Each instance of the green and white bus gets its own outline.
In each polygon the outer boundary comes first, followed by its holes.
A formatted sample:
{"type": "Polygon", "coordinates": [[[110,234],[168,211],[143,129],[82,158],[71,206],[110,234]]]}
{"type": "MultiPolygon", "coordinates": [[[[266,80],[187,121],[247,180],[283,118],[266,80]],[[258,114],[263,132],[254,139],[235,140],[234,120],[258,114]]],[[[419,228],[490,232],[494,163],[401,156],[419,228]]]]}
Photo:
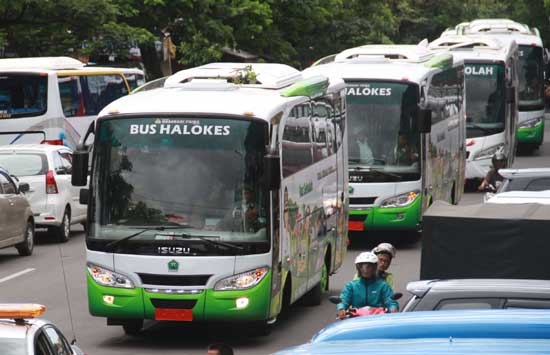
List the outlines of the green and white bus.
{"type": "Polygon", "coordinates": [[[508,166],[512,166],[516,152],[516,130],[518,119],[518,46],[514,41],[502,42],[495,38],[484,36],[447,35],[430,43],[430,49],[442,52],[451,51],[455,57],[463,60],[465,64],[466,106],[466,147],[467,151],[466,168],[466,182],[472,182],[471,187],[477,187],[480,180],[484,178],[492,165],[491,159],[498,150],[508,157],[508,166]]]}
{"type": "Polygon", "coordinates": [[[320,77],[303,80],[300,72],[286,65],[268,64],[214,63],[176,73],[167,79],[164,87],[131,95],[115,102],[104,109],[88,133],[94,135],[93,147],[81,147],[74,155],[73,185],[81,186],[86,182],[87,160],[91,153],[91,174],[89,190],[82,190],[81,201],[88,204],[89,230],[86,237],[88,302],[91,315],[107,318],[108,325],[122,325],[128,334],[139,332],[145,319],[203,322],[251,322],[259,330],[267,329],[284,307],[304,296],[309,304],[320,304],[322,293],[328,289],[329,276],[341,266],[345,256],[347,236],[347,194],[348,188],[345,86],[343,82],[320,77]]]}
{"type": "Polygon", "coordinates": [[[343,79],[347,86],[350,200],[349,230],[356,232],[375,230],[388,230],[415,231],[421,227],[422,213],[435,199],[458,203],[462,195],[465,169],[464,66],[462,62],[453,60],[453,56],[449,54],[435,55],[422,43],[417,46],[405,45],[370,45],[349,49],[337,55],[333,63],[315,66],[306,70],[304,75],[326,75],[343,79]]]}
{"type": "Polygon", "coordinates": [[[452,30],[445,31],[442,36],[456,34],[489,36],[497,39],[504,43],[514,41],[519,48],[519,115],[517,131],[517,139],[519,147],[532,151],[539,148],[544,140],[544,55],[543,44],[538,29],[507,19],[480,19],[458,25],[452,30]]]}

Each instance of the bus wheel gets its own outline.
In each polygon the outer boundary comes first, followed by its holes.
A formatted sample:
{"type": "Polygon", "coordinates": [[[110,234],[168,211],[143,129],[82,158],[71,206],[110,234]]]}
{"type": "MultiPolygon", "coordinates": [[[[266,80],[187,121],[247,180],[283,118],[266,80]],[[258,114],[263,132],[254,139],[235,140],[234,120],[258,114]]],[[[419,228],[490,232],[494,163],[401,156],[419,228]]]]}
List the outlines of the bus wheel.
{"type": "Polygon", "coordinates": [[[322,295],[328,288],[329,277],[328,272],[328,265],[326,257],[325,261],[322,267],[321,278],[318,284],[311,289],[306,295],[304,301],[307,306],[316,306],[321,304],[322,299],[322,295]]]}
{"type": "Polygon", "coordinates": [[[127,320],[123,322],[122,326],[125,333],[125,334],[134,336],[139,334],[143,327],[143,320],[127,320]]]}

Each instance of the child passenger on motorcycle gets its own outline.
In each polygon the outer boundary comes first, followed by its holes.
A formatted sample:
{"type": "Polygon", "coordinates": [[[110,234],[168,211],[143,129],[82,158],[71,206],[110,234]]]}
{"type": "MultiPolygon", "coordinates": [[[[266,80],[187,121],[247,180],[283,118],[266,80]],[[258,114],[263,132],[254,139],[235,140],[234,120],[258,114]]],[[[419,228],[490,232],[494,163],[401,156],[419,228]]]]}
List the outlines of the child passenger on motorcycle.
{"type": "Polygon", "coordinates": [[[346,319],[346,310],[351,307],[354,308],[360,308],[368,306],[386,308],[393,313],[398,311],[398,303],[392,299],[393,293],[392,288],[384,281],[377,277],[378,258],[373,252],[363,252],[356,257],[355,262],[359,278],[354,279],[346,284],[340,295],[341,303],[337,305],[337,315],[339,319],[346,319]]]}
{"type": "Polygon", "coordinates": [[[392,244],[388,243],[381,243],[371,251],[378,256],[378,277],[382,279],[388,283],[390,287],[394,290],[394,281],[393,274],[388,271],[393,259],[396,255],[396,251],[392,244]]]}

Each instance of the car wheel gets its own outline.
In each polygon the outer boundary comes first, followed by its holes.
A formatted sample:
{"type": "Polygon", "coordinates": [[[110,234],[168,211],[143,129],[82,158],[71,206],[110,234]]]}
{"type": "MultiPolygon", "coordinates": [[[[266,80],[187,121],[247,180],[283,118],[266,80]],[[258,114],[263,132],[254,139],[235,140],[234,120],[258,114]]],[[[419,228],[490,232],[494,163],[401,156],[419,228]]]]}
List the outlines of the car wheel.
{"type": "Polygon", "coordinates": [[[71,218],[69,209],[66,209],[63,216],[61,223],[61,225],[57,227],[54,227],[53,231],[55,235],[57,240],[63,243],[67,242],[70,238],[70,234],[71,218]]]}
{"type": "Polygon", "coordinates": [[[143,327],[143,320],[128,320],[130,321],[125,321],[122,325],[125,334],[134,336],[139,334],[141,331],[143,327]]]}
{"type": "Polygon", "coordinates": [[[34,226],[33,222],[29,220],[26,227],[25,234],[25,240],[22,242],[16,245],[16,249],[18,250],[19,255],[24,256],[29,256],[32,254],[34,247],[34,238],[35,234],[34,230],[34,226]]]}

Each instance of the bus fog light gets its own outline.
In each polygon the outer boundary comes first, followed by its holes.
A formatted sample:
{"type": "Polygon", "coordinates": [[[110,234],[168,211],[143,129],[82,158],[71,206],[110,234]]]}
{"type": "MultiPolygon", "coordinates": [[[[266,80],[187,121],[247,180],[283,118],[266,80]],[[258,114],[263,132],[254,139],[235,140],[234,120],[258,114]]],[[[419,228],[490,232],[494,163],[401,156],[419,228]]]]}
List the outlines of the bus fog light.
{"type": "Polygon", "coordinates": [[[104,295],[103,297],[103,301],[107,304],[111,305],[114,304],[115,297],[111,295],[104,295]]]}
{"type": "Polygon", "coordinates": [[[242,297],[237,299],[236,300],[236,308],[239,309],[243,309],[247,307],[249,303],[249,299],[246,297],[242,297]]]}
{"type": "Polygon", "coordinates": [[[404,213],[399,213],[397,214],[396,215],[396,219],[400,220],[404,219],[405,215],[404,213]]]}

